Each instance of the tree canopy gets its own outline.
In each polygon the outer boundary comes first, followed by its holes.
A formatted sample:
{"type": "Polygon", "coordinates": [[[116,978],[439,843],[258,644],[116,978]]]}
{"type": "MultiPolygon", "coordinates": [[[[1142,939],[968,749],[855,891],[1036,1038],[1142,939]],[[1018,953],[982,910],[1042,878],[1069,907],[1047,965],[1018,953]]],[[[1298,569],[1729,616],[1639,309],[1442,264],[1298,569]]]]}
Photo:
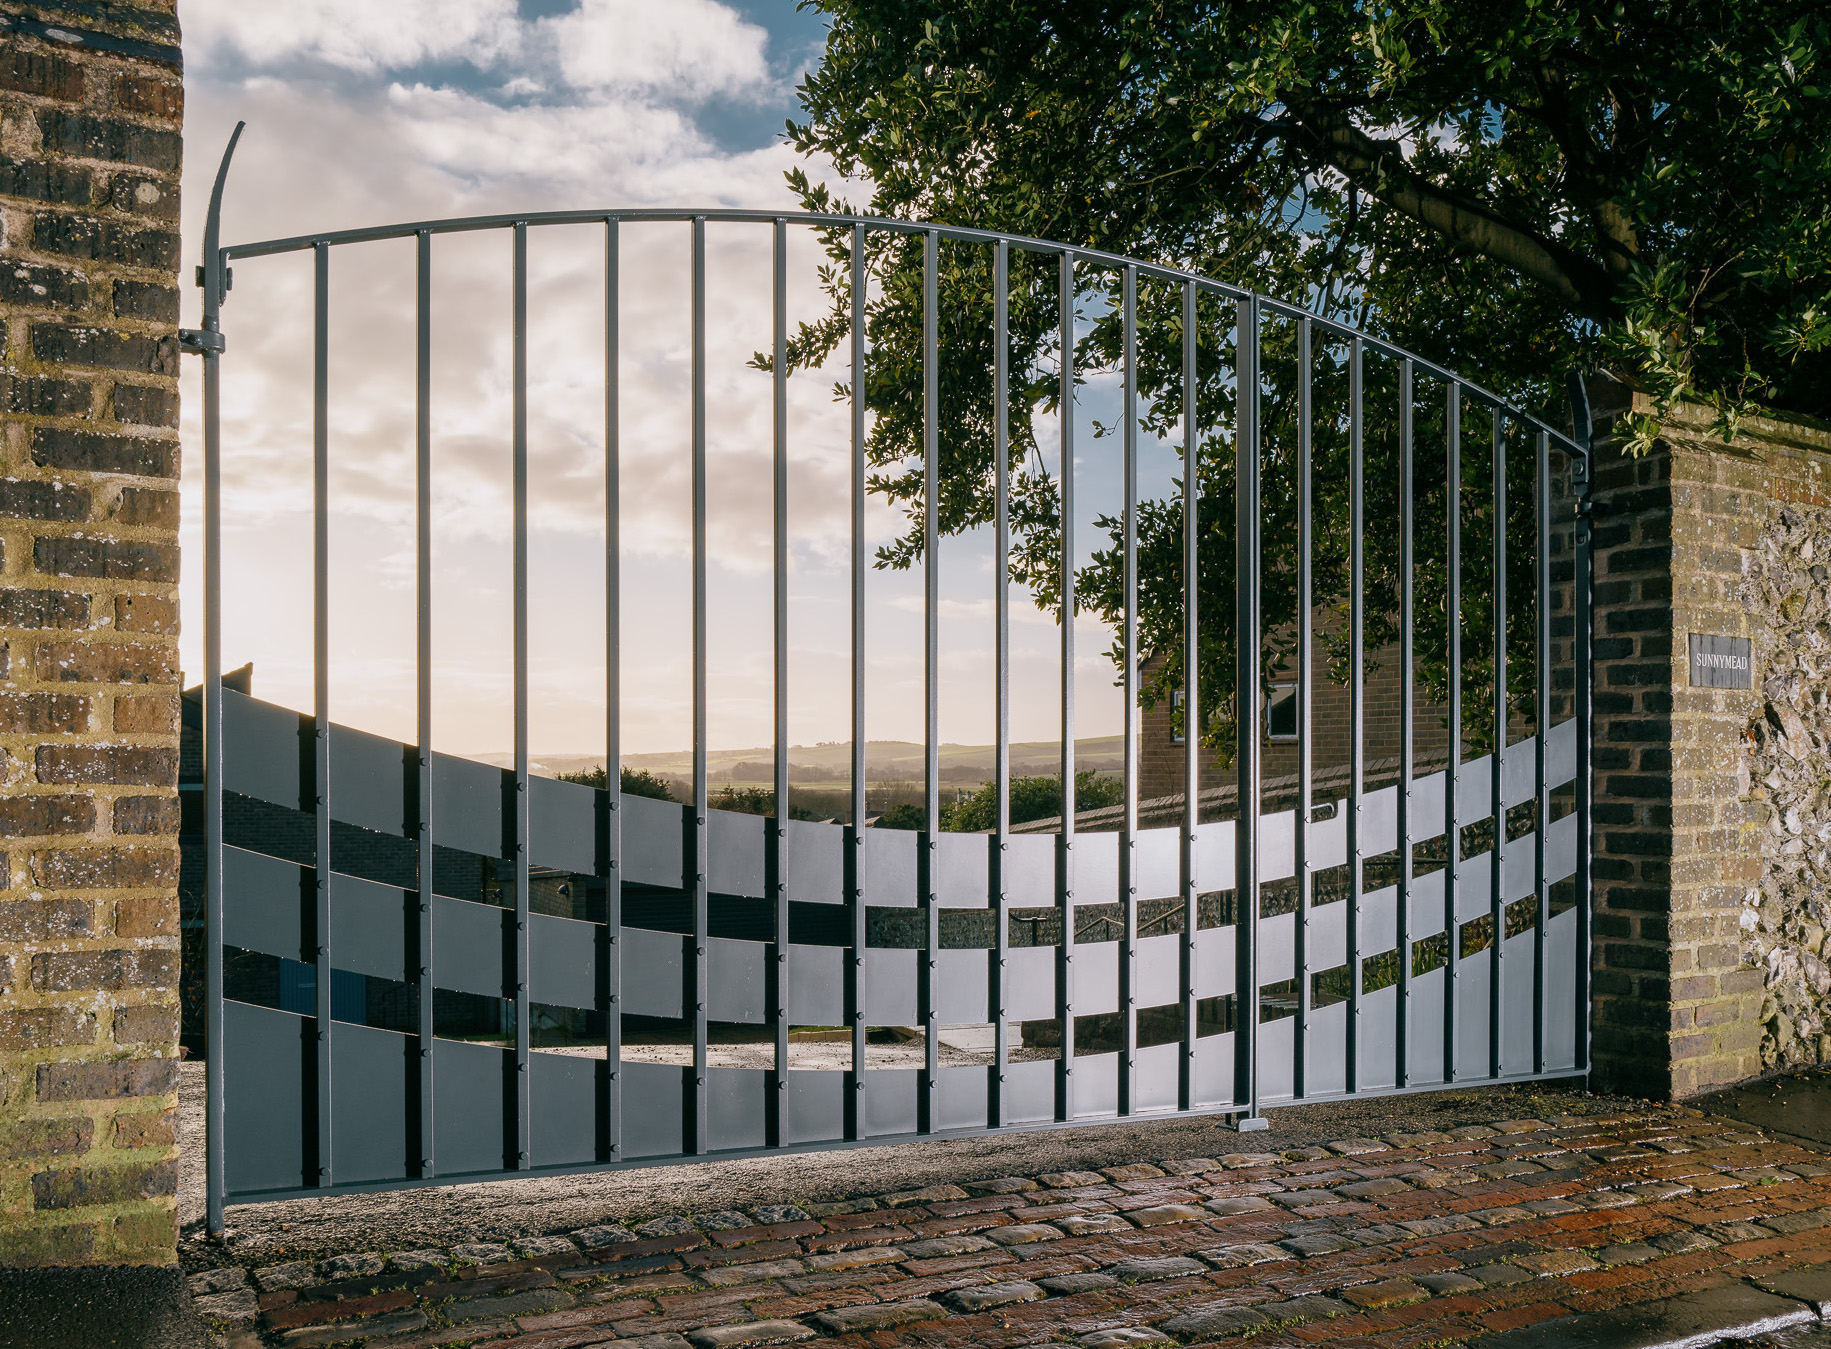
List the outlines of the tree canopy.
{"type": "Polygon", "coordinates": [[[1587,5],[1516,0],[1393,0],[1357,5],[1282,0],[801,0],[830,18],[826,57],[801,90],[806,120],[789,126],[794,144],[869,182],[872,213],[1009,230],[1170,262],[1340,316],[1546,411],[1556,403],[1559,371],[1573,362],[1611,366],[1664,401],[1685,397],[1715,403],[1728,423],[1751,404],[1823,414],[1831,401],[1831,23],[1816,0],[1622,0],[1587,5]]]}
{"type": "MultiPolygon", "coordinates": [[[[1332,4],[1308,0],[801,0],[830,19],[825,59],[801,88],[805,120],[788,125],[796,147],[828,158],[870,195],[854,204],[791,172],[805,206],[993,229],[1170,264],[1296,304],[1450,367],[1552,423],[1563,420],[1563,373],[1605,367],[1667,404],[1682,397],[1715,405],[1725,434],[1751,406],[1822,413],[1831,402],[1831,107],[1824,63],[1831,25],[1809,0],[1628,0],[1585,6],[1522,0],[1332,4]]],[[[1011,405],[992,408],[991,250],[943,243],[939,260],[939,524],[945,536],[991,520],[996,418],[1006,417],[1013,473],[1014,579],[1060,608],[1060,490],[1042,469],[1034,419],[1057,408],[1058,288],[1054,259],[1013,253],[1008,285],[1011,405]]],[[[871,235],[865,381],[872,489],[908,510],[910,529],[879,553],[880,566],[910,567],[923,556],[922,240],[871,235]]],[[[1226,749],[1234,735],[1231,315],[1205,299],[1197,315],[1202,423],[1196,447],[1203,738],[1226,749]]],[[[1295,336],[1289,323],[1265,329],[1264,671],[1288,656],[1296,607],[1294,449],[1295,336]]],[[[1182,682],[1181,508],[1161,498],[1139,506],[1140,650],[1158,657],[1140,693],[1147,706],[1182,682]]],[[[1537,548],[1531,494],[1515,490],[1500,520],[1485,496],[1498,451],[1514,484],[1533,481],[1530,437],[1489,433],[1483,418],[1456,447],[1463,493],[1452,506],[1469,540],[1501,536],[1524,578],[1537,548]]],[[[1426,529],[1411,569],[1421,678],[1439,698],[1449,679],[1444,451],[1419,461],[1412,508],[1426,529]]],[[[1145,282],[1138,291],[1140,426],[1171,439],[1182,408],[1182,301],[1172,287],[1145,282]]],[[[1315,425],[1314,604],[1342,602],[1349,540],[1346,424],[1326,416],[1315,425]]],[[[1366,520],[1396,520],[1396,371],[1368,365],[1366,520]]],[[[1091,268],[1078,281],[1077,375],[1118,367],[1118,274],[1091,268]]],[[[1469,688],[1493,676],[1492,577],[1479,541],[1462,557],[1461,676],[1469,688]]],[[[850,329],[850,233],[829,234],[831,312],[793,335],[790,363],[810,367],[840,349],[850,329]]],[[[1397,634],[1400,563],[1396,530],[1365,529],[1368,652],[1397,634]]],[[[1513,585],[1506,613],[1510,707],[1532,717],[1535,603],[1513,585]]],[[[1111,539],[1077,575],[1079,605],[1114,623],[1124,611],[1116,515],[1099,520],[1111,539]]],[[[1318,407],[1346,404],[1347,353],[1323,343],[1312,366],[1318,407]]],[[[1443,447],[1448,425],[1440,393],[1418,388],[1417,438],[1443,447]]],[[[1339,624],[1323,635],[1338,678],[1346,678],[1347,634],[1339,624]]],[[[1464,701],[1471,745],[1489,743],[1480,697],[1464,701]]]]}

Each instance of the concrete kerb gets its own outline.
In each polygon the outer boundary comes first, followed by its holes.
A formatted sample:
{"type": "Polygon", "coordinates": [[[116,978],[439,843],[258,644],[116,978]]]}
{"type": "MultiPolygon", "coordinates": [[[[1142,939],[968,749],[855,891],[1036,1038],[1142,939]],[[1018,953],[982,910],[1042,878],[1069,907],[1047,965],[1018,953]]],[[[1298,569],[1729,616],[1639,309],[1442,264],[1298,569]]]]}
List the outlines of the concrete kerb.
{"type": "MultiPolygon", "coordinates": [[[[1725,1340],[1745,1340],[1822,1319],[1817,1305],[1773,1294],[1747,1284],[1733,1284],[1582,1316],[1558,1318],[1478,1340],[1483,1349],[1706,1349],[1725,1340]]],[[[1831,1270],[1820,1267],[1802,1272],[1831,1291],[1831,1270]]]]}

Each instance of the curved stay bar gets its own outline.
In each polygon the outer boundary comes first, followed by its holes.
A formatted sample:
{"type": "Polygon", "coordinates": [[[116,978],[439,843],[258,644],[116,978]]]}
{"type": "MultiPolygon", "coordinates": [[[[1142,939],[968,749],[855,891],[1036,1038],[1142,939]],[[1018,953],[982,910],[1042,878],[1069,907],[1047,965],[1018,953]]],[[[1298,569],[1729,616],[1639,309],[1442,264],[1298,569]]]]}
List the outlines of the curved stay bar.
{"type": "MultiPolygon", "coordinates": [[[[410,1034],[378,1024],[377,1005],[415,980],[411,747],[336,725],[332,729],[333,870],[329,943],[335,978],[355,992],[332,991],[338,1189],[449,1179],[501,1171],[513,1146],[513,1052],[497,1044],[441,1035],[435,1048],[439,1173],[422,1177],[409,1156],[419,1070],[410,1034]]],[[[225,691],[225,943],[248,966],[268,956],[281,986],[313,960],[312,718],[225,691]]],[[[500,1002],[514,999],[513,910],[501,900],[512,771],[435,754],[433,956],[439,995],[500,1002]]],[[[238,1200],[321,1189],[308,1186],[312,1016],[273,1004],[274,986],[233,985],[225,1010],[229,1197],[238,1200]]],[[[603,873],[605,792],[536,778],[530,812],[531,868],[549,883],[531,920],[530,1003],[603,1018],[608,931],[590,898],[603,873]]],[[[681,1019],[692,980],[682,913],[687,806],[623,797],[623,1044],[640,1042],[630,1018],[681,1019]]],[[[765,956],[774,937],[765,898],[765,818],[715,810],[709,814],[713,1021],[735,1027],[765,1024],[765,956]]],[[[788,874],[790,1022],[832,1025],[843,1011],[843,910],[845,825],[794,822],[788,874]]],[[[944,941],[935,993],[941,1026],[983,1024],[990,1015],[989,834],[944,834],[936,840],[944,941]]],[[[898,913],[917,916],[918,833],[867,830],[866,902],[872,917],[862,988],[871,1026],[915,1023],[918,949],[898,913]]],[[[602,1166],[604,1057],[535,1050],[531,1060],[534,1168],[602,1166]]],[[[1105,940],[1097,910],[1118,902],[1118,834],[1078,834],[1075,1017],[1107,1017],[1119,1010],[1119,941],[1105,940]]],[[[686,1067],[623,1061],[626,1161],[684,1160],[686,1067]]],[[[710,1152],[761,1149],[773,1069],[713,1068],[710,1152]]],[[[784,1146],[843,1143],[849,1071],[791,1071],[784,1146]]],[[[1019,1025],[1049,1023],[1057,1003],[1059,925],[1048,941],[1016,937],[1004,978],[1007,1017],[1019,1025]]],[[[1055,839],[1015,835],[1004,866],[1013,926],[1033,925],[1054,891],[1055,839]]],[[[917,1071],[889,1066],[864,1074],[866,1136],[881,1140],[916,1135],[917,1071]]],[[[992,1068],[942,1067],[936,1130],[987,1131],[992,1068]]],[[[1232,919],[1203,912],[1191,996],[1230,1004],[1234,988],[1232,919]]],[[[1176,828],[1139,830],[1134,871],[1141,901],[1174,900],[1180,887],[1176,828]]],[[[1054,1122],[1053,1061],[1013,1061],[1004,1086],[1012,1125],[1054,1122]]],[[[1139,937],[1137,986],[1150,1005],[1180,1001],[1179,934],[1139,937]]],[[[1196,1109],[1231,1109],[1232,1031],[1219,1030],[1196,1041],[1196,1109]]],[[[1206,911],[1231,886],[1236,823],[1200,824],[1195,860],[1206,911]]],[[[1486,1053],[1488,993],[1479,962],[1465,962],[1459,992],[1466,1075],[1486,1053]]],[[[1346,960],[1346,899],[1311,908],[1306,978],[1346,960]]],[[[1180,1042],[1139,1048],[1141,1109],[1175,1109],[1180,1042]]],[[[1369,964],[1395,950],[1397,889],[1388,885],[1360,897],[1361,946],[1369,964]]],[[[1081,1053],[1082,1120],[1117,1111],[1118,1053],[1081,1053]]],[[[1294,913],[1262,918],[1261,982],[1270,987],[1293,978],[1294,913]]],[[[1485,851],[1458,862],[1458,911],[1466,930],[1487,921],[1491,859],[1485,851]]],[[[1362,846],[1372,856],[1396,844],[1396,784],[1364,796],[1362,846]]],[[[1293,876],[1292,811],[1262,817],[1262,882],[1293,876]]],[[[1508,807],[1532,801],[1535,744],[1528,738],[1502,754],[1502,800],[1508,807]]],[[[1508,1069],[1529,1070],[1531,988],[1522,983],[1507,1002],[1508,1069]]],[[[1445,775],[1434,772],[1412,782],[1418,842],[1441,836],[1445,775]]],[[[1534,894],[1533,837],[1509,839],[1501,867],[1505,900],[1534,894]]],[[[1420,875],[1413,889],[1412,940],[1441,932],[1441,873],[1420,875]]],[[[1345,809],[1311,831],[1311,864],[1319,873],[1346,864],[1345,809]]],[[[1290,1056],[1271,1020],[1261,1027],[1266,1099],[1289,1095],[1290,1056]]],[[[1461,820],[1480,820],[1491,792],[1491,757],[1461,765],[1461,820]]],[[[1578,1062],[1567,998],[1548,997],[1552,1068],[1578,1062]]],[[[1574,816],[1562,817],[1547,842],[1547,881],[1575,873],[1574,816]]],[[[1547,748],[1549,785],[1574,778],[1575,722],[1554,727],[1547,748]]],[[[1391,1036],[1395,987],[1365,996],[1362,1036],[1391,1036]]],[[[1411,981],[1416,1017],[1440,1016],[1442,969],[1411,981]]],[[[1342,1002],[1312,1013],[1312,1040],[1342,1036],[1342,1002]]],[[[1413,1048],[1413,1083],[1445,1079],[1422,1037],[1413,1048]]],[[[1547,936],[1568,966],[1574,915],[1554,915],[1547,936]]],[[[1530,922],[1506,938],[1513,959],[1534,940],[1530,922]]],[[[1351,1089],[1391,1088],[1391,1074],[1367,1077],[1351,1089]]]]}

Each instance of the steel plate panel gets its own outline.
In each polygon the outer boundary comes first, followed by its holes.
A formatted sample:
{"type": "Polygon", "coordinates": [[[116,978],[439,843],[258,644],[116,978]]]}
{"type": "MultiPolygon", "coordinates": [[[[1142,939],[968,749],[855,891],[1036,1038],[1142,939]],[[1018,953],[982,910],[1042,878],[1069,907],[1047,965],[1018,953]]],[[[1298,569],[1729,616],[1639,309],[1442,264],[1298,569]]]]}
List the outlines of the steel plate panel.
{"type": "Polygon", "coordinates": [[[1290,1016],[1261,1022],[1258,1046],[1259,1071],[1258,1083],[1261,1100],[1287,1099],[1294,1093],[1294,1034],[1297,1018],[1290,1016]]]}
{"type": "Polygon", "coordinates": [[[1057,835],[1008,835],[1003,865],[1002,885],[1011,908],[1052,906],[1055,902],[1055,887],[1057,835]]]}
{"type": "Polygon", "coordinates": [[[1506,746],[1502,754],[1502,793],[1504,806],[1508,808],[1532,799],[1535,795],[1536,753],[1536,737],[1528,736],[1513,744],[1506,746]]]}
{"type": "Polygon", "coordinates": [[[1362,899],[1360,929],[1360,955],[1364,958],[1396,949],[1397,943],[1397,888],[1389,886],[1364,894],[1362,899]]]}
{"type": "Polygon", "coordinates": [[[1362,802],[1361,830],[1359,837],[1363,857],[1372,857],[1395,849],[1397,842],[1397,793],[1395,787],[1389,786],[1364,794],[1362,802]]]}
{"type": "Polygon", "coordinates": [[[1049,1121],[1055,1119],[1055,1088],[1057,1059],[1013,1061],[1007,1066],[1004,1095],[1007,1118],[1014,1124],[1049,1121]]]}
{"type": "Polygon", "coordinates": [[[865,1072],[865,1132],[876,1136],[914,1133],[917,1129],[917,1103],[921,1075],[917,1070],[885,1069],[865,1072]]]}
{"type": "Polygon", "coordinates": [[[845,1101],[851,1085],[849,1073],[837,1071],[790,1071],[788,1078],[785,1142],[798,1143],[838,1140],[844,1136],[845,1101]]]}
{"type": "Polygon", "coordinates": [[[765,883],[765,819],[761,816],[722,810],[707,810],[708,889],[713,893],[754,898],[763,896],[765,883]]]}
{"type": "Polygon", "coordinates": [[[936,1130],[983,1130],[989,1126],[989,1091],[992,1069],[985,1067],[948,1067],[940,1069],[934,1095],[933,1126],[936,1130]]]}
{"type": "Polygon", "coordinates": [[[1509,903],[1533,895],[1536,881],[1535,842],[1531,833],[1506,843],[1503,853],[1502,885],[1504,900],[1509,903]]]}
{"type": "Polygon", "coordinates": [[[849,955],[848,948],[790,945],[786,988],[790,1024],[831,1026],[844,1024],[844,961],[849,955]]]}
{"type": "Polygon", "coordinates": [[[624,882],[677,890],[682,887],[685,807],[678,803],[626,795],[622,799],[623,821],[621,867],[624,882]]]}
{"type": "Polygon", "coordinates": [[[297,1188],[314,1182],[315,1158],[309,1155],[308,1117],[315,1121],[314,1019],[233,1001],[223,1003],[226,1180],[230,1194],[297,1188]]]}
{"type": "Polygon", "coordinates": [[[622,928],[622,977],[621,1008],[623,1013],[677,1019],[686,1016],[685,974],[688,968],[685,951],[690,939],[682,935],[627,928],[622,928]]]}
{"type": "Polygon", "coordinates": [[[295,711],[262,702],[225,688],[223,692],[223,779],[224,791],[248,796],[297,811],[311,809],[310,792],[302,789],[302,779],[309,777],[309,760],[302,761],[302,736],[310,736],[310,721],[295,711]]]}
{"type": "Polygon", "coordinates": [[[1545,988],[1547,1027],[1545,1038],[1546,1065],[1548,1069],[1575,1068],[1580,1064],[1575,1032],[1577,941],[1576,910],[1569,909],[1553,917],[1547,927],[1547,970],[1545,988]]]}
{"type": "Polygon", "coordinates": [[[868,828],[865,834],[865,901],[869,906],[888,907],[914,907],[917,902],[917,847],[920,834],[912,830],[868,828]]]}
{"type": "Polygon", "coordinates": [[[1296,915],[1292,913],[1261,919],[1259,931],[1258,971],[1262,983],[1271,984],[1294,977],[1294,939],[1296,915]]]}
{"type": "Polygon", "coordinates": [[[774,1072],[769,1070],[710,1067],[708,1071],[709,1129],[709,1149],[716,1150],[763,1147],[767,1144],[766,1125],[769,1094],[773,1092],[774,1072]]]}
{"type": "Polygon", "coordinates": [[[1492,887],[1492,851],[1485,851],[1460,861],[1457,873],[1457,911],[1459,924],[1465,924],[1490,914],[1492,887]]]}
{"type": "Polygon", "coordinates": [[[1345,899],[1331,903],[1311,906],[1307,950],[1307,967],[1311,974],[1347,964],[1346,933],[1349,905],[1345,899]]]}
{"type": "Polygon", "coordinates": [[[709,937],[707,1005],[709,1020],[760,1025],[767,1017],[765,977],[768,949],[763,943],[709,937]]]}
{"type": "MultiPolygon", "coordinates": [[[[1327,820],[1312,820],[1308,842],[1308,857],[1312,873],[1345,864],[1348,858],[1347,841],[1347,804],[1344,799],[1333,802],[1334,814],[1327,820]]],[[[1216,883],[1203,885],[1203,890],[1221,887],[1216,883]]]]}
{"type": "Polygon", "coordinates": [[[1179,1096],[1180,1060],[1184,1049],[1179,1042],[1140,1048],[1136,1054],[1136,1092],[1133,1109],[1138,1112],[1173,1111],[1177,1107],[1179,1096]]]}
{"type": "Polygon", "coordinates": [[[623,1154],[626,1159],[679,1155],[685,1151],[686,1103],[692,1070],[680,1066],[624,1062],[621,1067],[623,1086],[623,1154]]]}
{"type": "Polygon", "coordinates": [[[1056,963],[1058,947],[1012,947],[1008,953],[1005,984],[1005,1014],[1010,1020],[1049,1019],[1056,1015],[1056,963]]]}
{"type": "Polygon", "coordinates": [[[1262,882],[1285,878],[1293,875],[1295,870],[1295,816],[1291,810],[1261,816],[1260,837],[1260,878],[1262,882]]]}
{"type": "Polygon", "coordinates": [[[435,1160],[441,1177],[503,1170],[514,1166],[514,1095],[510,1081],[516,1076],[513,1052],[496,1046],[442,1039],[434,1040],[435,1160]]]}
{"type": "Polygon", "coordinates": [[[1199,1038],[1197,1042],[1192,1088],[1193,1104],[1208,1107],[1233,1103],[1234,1037],[1232,1033],[1199,1038]]]}
{"type": "Polygon", "coordinates": [[[1547,740],[1547,780],[1550,785],[1559,786],[1574,780],[1576,773],[1577,726],[1575,719],[1567,719],[1553,726],[1547,740]]]}
{"type": "Polygon", "coordinates": [[[224,883],[223,944],[294,960],[313,961],[307,915],[314,912],[315,875],[311,870],[261,854],[225,846],[223,853],[224,883]]]}
{"type": "Polygon", "coordinates": [[[514,997],[515,991],[513,934],[514,913],[510,910],[434,895],[433,910],[434,986],[490,997],[514,997]]]}
{"type": "Polygon", "coordinates": [[[1413,976],[1408,1004],[1408,1041],[1406,1058],[1412,1086],[1445,1081],[1445,1066],[1443,1021],[1445,970],[1441,968],[1413,976]]]}
{"type": "Polygon", "coordinates": [[[940,1025],[981,1024],[992,1019],[989,998],[989,961],[996,957],[984,950],[943,950],[935,953],[935,1012],[940,1025]]]}
{"type": "Polygon", "coordinates": [[[843,904],[845,828],[839,825],[792,820],[787,825],[788,855],[785,873],[790,901],[833,904],[843,904]]]}
{"type": "Polygon", "coordinates": [[[1235,929],[1230,926],[1202,930],[1197,937],[1195,957],[1195,980],[1194,997],[1201,998],[1223,996],[1234,991],[1236,972],[1235,947],[1235,929]]]}
{"type": "Polygon", "coordinates": [[[917,982],[917,952],[908,950],[866,949],[861,996],[868,1026],[909,1026],[918,1023],[917,982]]]}
{"type": "Polygon", "coordinates": [[[513,781],[503,770],[464,758],[434,753],[432,761],[432,831],[435,844],[489,857],[504,857],[512,854],[504,845],[509,833],[504,807],[504,780],[513,781]]]}
{"type": "Polygon", "coordinates": [[[1554,882],[1574,876],[1576,867],[1577,817],[1573,812],[1553,821],[1548,831],[1545,863],[1547,880],[1554,882]]]}
{"type": "Polygon", "coordinates": [[[1458,812],[1460,825],[1465,828],[1472,824],[1492,817],[1492,755],[1484,755],[1466,761],[1461,765],[1458,783],[1458,812]]]}
{"type": "MultiPolygon", "coordinates": [[[[417,1095],[418,1069],[417,1038],[391,1031],[340,1022],[334,1029],[332,1044],[333,1177],[338,1184],[382,1182],[404,1179],[417,1173],[418,1158],[412,1154],[412,1136],[409,1130],[409,1107],[417,1095]]],[[[415,1106],[413,1126],[418,1124],[415,1106]]]]}
{"type": "Polygon", "coordinates": [[[1073,901],[1077,905],[1114,903],[1118,901],[1118,833],[1100,833],[1078,834],[1074,838],[1073,901]]]}
{"type": "Polygon", "coordinates": [[[1445,815],[1446,773],[1439,771],[1413,778],[1410,808],[1410,826],[1414,842],[1440,838],[1444,834],[1445,815]]]}
{"type": "Polygon", "coordinates": [[[1342,1001],[1313,1009],[1306,1038],[1306,1092],[1313,1095],[1342,1093],[1348,1090],[1346,1075],[1347,1003],[1342,1001]]]}
{"type": "Polygon", "coordinates": [[[1390,986],[1363,994],[1360,1005],[1358,1069],[1361,1089],[1391,1089],[1396,1082],[1396,1022],[1397,986],[1390,986]]]}
{"type": "Polygon", "coordinates": [[[1414,877],[1409,899],[1410,931],[1414,941],[1421,940],[1444,930],[1443,895],[1444,871],[1438,870],[1414,877]]]}
{"type": "Polygon", "coordinates": [[[1506,940],[1503,949],[1503,961],[1506,971],[1503,987],[1502,1030],[1503,1050],[1502,1073],[1525,1073],[1533,1070],[1533,1037],[1534,1019],[1533,976],[1535,953],[1535,937],[1533,931],[1529,929],[1506,940]]]}
{"type": "Polygon", "coordinates": [[[1137,957],[1137,978],[1135,997],[1140,1008],[1176,1003],[1181,1000],[1181,936],[1176,934],[1143,937],[1136,943],[1137,957]]]}
{"type": "Polygon", "coordinates": [[[1179,830],[1173,827],[1141,830],[1134,836],[1134,866],[1133,881],[1138,901],[1144,901],[1177,897],[1180,893],[1181,878],[1179,830]]]}
{"type": "Polygon", "coordinates": [[[599,924],[532,912],[529,917],[529,995],[531,1001],[573,1008],[595,1009],[599,1005],[600,969],[603,927],[599,924]]]}
{"type": "Polygon", "coordinates": [[[1116,1115],[1118,1108],[1118,1084],[1119,1056],[1116,1052],[1103,1054],[1076,1056],[1073,1065],[1073,1094],[1075,1118],[1083,1118],[1116,1115]]]}
{"type": "Polygon", "coordinates": [[[1232,820],[1198,824],[1194,860],[1196,875],[1202,878],[1201,893],[1230,890],[1234,889],[1236,877],[1235,848],[1235,826],[1232,820]]]}
{"type": "Polygon", "coordinates": [[[417,966],[417,897],[395,888],[333,872],[330,887],[331,920],[330,943],[334,967],[398,982],[409,982],[413,977],[408,968],[409,951],[413,952],[417,966]]]}
{"type": "Polygon", "coordinates": [[[396,837],[412,832],[407,816],[406,784],[410,773],[417,777],[417,754],[397,742],[333,723],[330,738],[330,809],[333,819],[396,837]]]}
{"type": "Polygon", "coordinates": [[[959,908],[986,908],[990,902],[989,857],[990,836],[985,834],[942,832],[935,841],[940,845],[934,851],[937,900],[943,906],[959,908]]]}
{"type": "Polygon", "coordinates": [[[529,1058],[532,1144],[530,1161],[534,1167],[588,1164],[597,1159],[598,1109],[603,1096],[602,1079],[607,1070],[605,1060],[589,1056],[531,1052],[529,1058]]]}
{"type": "Polygon", "coordinates": [[[1077,944],[1074,949],[1073,1015],[1082,1016],[1115,1012],[1119,1006],[1118,956],[1119,946],[1117,942],[1077,944]]]}
{"type": "Polygon", "coordinates": [[[1484,950],[1460,961],[1456,983],[1458,1017],[1457,1036],[1457,1062],[1459,1076],[1464,1080],[1486,1078],[1489,1070],[1489,992],[1491,975],[1488,952],[1484,950]]]}
{"type": "Polygon", "coordinates": [[[531,864],[590,875],[598,871],[598,809],[600,792],[585,785],[536,776],[529,780],[529,835],[528,854],[531,864]]]}

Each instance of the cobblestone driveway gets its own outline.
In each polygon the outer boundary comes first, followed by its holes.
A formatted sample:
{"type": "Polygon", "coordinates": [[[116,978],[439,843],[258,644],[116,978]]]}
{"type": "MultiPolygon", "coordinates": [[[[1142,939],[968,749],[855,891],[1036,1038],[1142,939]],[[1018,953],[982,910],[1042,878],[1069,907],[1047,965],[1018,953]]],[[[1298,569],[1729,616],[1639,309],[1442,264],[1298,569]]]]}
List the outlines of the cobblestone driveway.
{"type": "Polygon", "coordinates": [[[641,1225],[431,1251],[354,1253],[319,1262],[208,1270],[192,1278],[199,1308],[228,1328],[231,1349],[361,1343],[376,1349],[487,1345],[489,1349],[702,1349],[798,1342],[872,1346],[1079,1346],[1083,1349],[1165,1344],[1391,1346],[1437,1345],[1723,1284],[1771,1285],[1787,1271],[1831,1261],[1831,1167],[1820,1153],[1678,1107],[1587,1118],[1520,1119],[1438,1132],[1341,1139],[1322,1146],[949,1185],[840,1203],[661,1218],[641,1225]]]}

